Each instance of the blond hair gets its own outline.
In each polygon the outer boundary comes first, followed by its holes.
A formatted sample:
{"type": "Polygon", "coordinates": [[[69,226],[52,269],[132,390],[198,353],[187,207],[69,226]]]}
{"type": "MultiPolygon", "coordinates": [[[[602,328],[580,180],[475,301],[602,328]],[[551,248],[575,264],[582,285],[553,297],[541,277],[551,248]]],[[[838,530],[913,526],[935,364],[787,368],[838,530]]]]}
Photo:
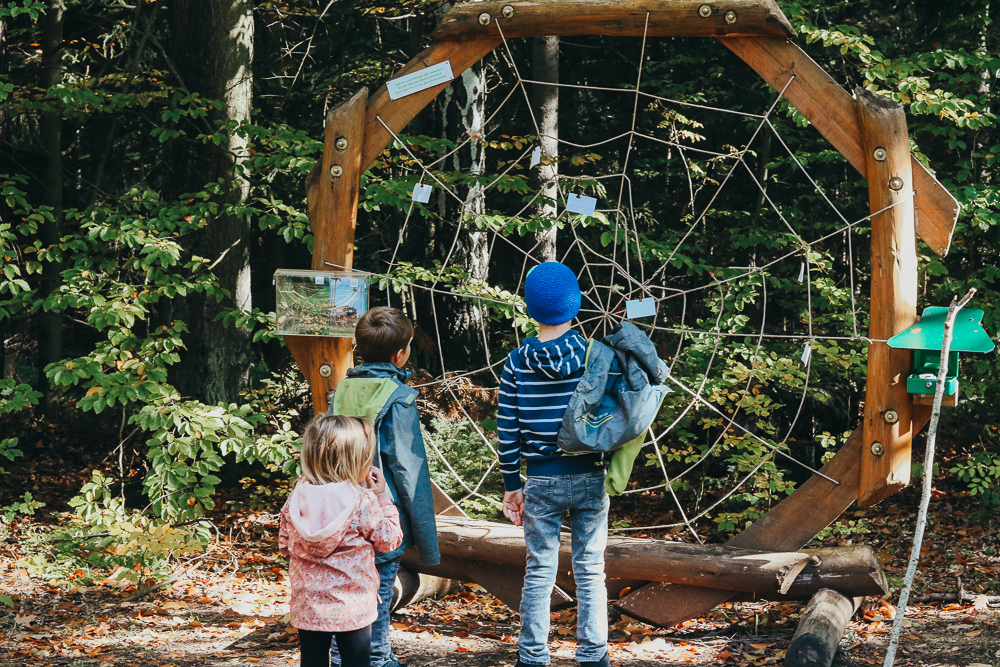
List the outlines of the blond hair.
{"type": "Polygon", "coordinates": [[[301,456],[303,478],[311,484],[320,485],[334,482],[349,481],[359,488],[368,475],[375,449],[375,434],[373,424],[369,419],[343,415],[322,415],[314,418],[305,426],[301,456]]]}

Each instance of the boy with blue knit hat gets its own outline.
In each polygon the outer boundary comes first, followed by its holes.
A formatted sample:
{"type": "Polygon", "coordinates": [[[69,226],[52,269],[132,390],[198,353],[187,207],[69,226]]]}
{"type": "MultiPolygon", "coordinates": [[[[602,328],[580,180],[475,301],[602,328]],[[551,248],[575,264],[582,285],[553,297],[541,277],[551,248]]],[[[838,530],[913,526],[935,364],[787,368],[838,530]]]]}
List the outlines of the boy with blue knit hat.
{"type": "Polygon", "coordinates": [[[556,580],[561,524],[568,513],[572,532],[573,569],[578,607],[576,660],[584,667],[610,667],[607,645],[607,597],[604,568],[609,500],[606,490],[602,454],[567,455],[556,445],[559,427],[569,401],[584,372],[588,341],[570,326],[581,308],[581,293],[575,274],[559,262],[545,262],[533,268],[525,278],[524,297],[529,315],[541,325],[537,337],[530,337],[507,357],[500,383],[498,415],[500,469],[506,486],[502,512],[516,525],[523,525],[528,558],[520,608],[521,624],[517,667],[547,665],[551,661],[547,645],[550,622],[550,597],[556,580]],[[520,474],[522,458],[526,467],[526,482],[522,485],[520,474]]]}

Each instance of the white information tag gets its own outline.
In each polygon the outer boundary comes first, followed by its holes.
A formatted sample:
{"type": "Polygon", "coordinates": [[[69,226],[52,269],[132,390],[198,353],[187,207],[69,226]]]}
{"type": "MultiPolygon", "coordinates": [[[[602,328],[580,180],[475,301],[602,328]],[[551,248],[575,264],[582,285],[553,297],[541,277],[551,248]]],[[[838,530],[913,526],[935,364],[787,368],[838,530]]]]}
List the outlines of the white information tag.
{"type": "Polygon", "coordinates": [[[812,353],[811,342],[807,343],[803,352],[801,356],[801,360],[804,365],[808,365],[812,353]]]}
{"type": "Polygon", "coordinates": [[[572,213],[577,213],[586,216],[593,216],[595,212],[597,200],[592,197],[576,194],[570,194],[567,199],[566,210],[572,213]]]}
{"type": "Polygon", "coordinates": [[[426,89],[451,82],[454,78],[450,63],[447,59],[441,63],[425,68],[386,82],[387,91],[392,101],[426,89]]]}
{"type": "Polygon", "coordinates": [[[805,263],[801,263],[800,266],[800,271],[798,279],[798,282],[802,283],[804,278],[805,272],[805,263]]]}
{"type": "Polygon", "coordinates": [[[412,194],[413,201],[420,203],[428,203],[433,189],[429,184],[417,183],[414,187],[412,194]]]}
{"type": "Polygon", "coordinates": [[[651,297],[642,299],[626,301],[626,319],[633,319],[645,317],[655,316],[656,312],[656,300],[651,297]]]}
{"type": "Polygon", "coordinates": [[[534,167],[540,164],[541,158],[541,150],[540,146],[536,146],[533,150],[531,155],[529,169],[534,167]]]}
{"type": "Polygon", "coordinates": [[[321,276],[317,276],[313,278],[316,285],[321,285],[325,284],[325,277],[321,276]]]}

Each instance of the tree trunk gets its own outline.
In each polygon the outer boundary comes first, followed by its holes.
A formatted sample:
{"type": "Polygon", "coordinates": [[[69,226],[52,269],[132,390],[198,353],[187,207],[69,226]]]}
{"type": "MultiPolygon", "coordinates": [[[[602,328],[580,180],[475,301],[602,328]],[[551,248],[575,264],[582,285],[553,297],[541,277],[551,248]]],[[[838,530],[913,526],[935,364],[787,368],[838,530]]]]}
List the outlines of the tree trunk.
{"type": "MultiPolygon", "coordinates": [[[[250,338],[246,330],[222,326],[215,318],[222,309],[236,307],[244,311],[251,308],[249,254],[250,228],[248,219],[220,208],[218,217],[210,219],[207,226],[192,236],[191,253],[217,263],[212,271],[233,299],[217,304],[214,298],[196,294],[171,304],[171,318],[184,320],[190,331],[180,365],[171,378],[181,393],[210,403],[235,400],[247,381],[250,362],[250,338]]],[[[207,98],[225,101],[225,109],[214,109],[208,120],[248,121],[252,106],[253,15],[250,0],[177,0],[170,5],[171,51],[184,87],[207,98]]],[[[241,175],[240,166],[245,157],[246,140],[230,133],[229,144],[213,148],[211,144],[177,148],[171,159],[173,195],[204,189],[206,184],[221,184],[221,198],[224,205],[237,205],[246,199],[250,185],[241,175]]]]}
{"type": "MultiPolygon", "coordinates": [[[[40,122],[40,143],[43,155],[43,205],[51,207],[53,219],[40,225],[40,234],[43,245],[49,247],[58,244],[62,234],[63,214],[62,133],[62,113],[56,108],[42,114],[40,122]]],[[[63,74],[61,63],[65,7],[65,0],[50,0],[42,22],[42,86],[47,89],[61,82],[63,74]]],[[[59,360],[62,355],[62,315],[55,311],[42,311],[38,323],[38,363],[40,372],[48,365],[59,360]]],[[[42,394],[41,411],[49,419],[53,418],[58,408],[58,391],[49,384],[43,371],[39,373],[42,394]]],[[[58,289],[61,278],[62,263],[51,259],[44,269],[41,288],[43,299],[58,289]]]]}
{"type": "MultiPolygon", "coordinates": [[[[485,151],[483,146],[486,96],[484,68],[481,62],[468,69],[446,89],[441,99],[442,135],[458,143],[471,139],[450,157],[450,168],[464,173],[473,179],[484,175],[486,166],[485,151]]],[[[439,193],[438,208],[444,223],[438,227],[438,249],[446,266],[458,265],[467,271],[470,281],[484,281],[488,278],[489,262],[488,233],[476,229],[474,220],[485,212],[485,194],[479,182],[470,180],[469,185],[455,189],[465,204],[459,205],[446,193],[439,193]]],[[[445,370],[452,371],[471,368],[483,360],[485,315],[482,308],[465,299],[445,298],[438,302],[445,307],[437,315],[445,320],[441,331],[447,332],[447,357],[444,361],[445,370]]]]}
{"type": "MultiPolygon", "coordinates": [[[[539,133],[539,145],[541,149],[542,162],[539,166],[538,179],[543,198],[536,207],[536,215],[555,219],[559,213],[556,203],[558,170],[559,106],[558,87],[534,84],[533,89],[533,105],[538,115],[539,133]]],[[[559,83],[559,36],[534,38],[532,79],[540,82],[559,83]]],[[[537,232],[535,237],[537,245],[534,255],[542,261],[556,261],[557,228],[554,223],[549,229],[537,232]]]]}

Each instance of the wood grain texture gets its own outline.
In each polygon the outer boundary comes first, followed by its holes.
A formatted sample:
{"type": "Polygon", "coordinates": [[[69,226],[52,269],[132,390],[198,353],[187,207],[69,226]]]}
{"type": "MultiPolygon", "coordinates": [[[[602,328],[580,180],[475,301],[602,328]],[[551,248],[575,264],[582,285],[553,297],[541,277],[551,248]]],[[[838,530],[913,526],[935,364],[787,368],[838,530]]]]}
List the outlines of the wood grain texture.
{"type": "MultiPolygon", "coordinates": [[[[335,267],[351,267],[358,205],[365,114],[369,93],[364,87],[342,105],[330,111],[326,117],[323,158],[309,174],[306,184],[310,224],[315,238],[311,269],[316,270],[339,270],[335,267]],[[336,164],[343,170],[341,177],[333,177],[329,171],[336,164]],[[347,139],[346,149],[338,149],[336,143],[339,138],[347,139]]],[[[285,342],[311,387],[314,411],[318,414],[327,411],[329,394],[346,375],[347,370],[353,366],[353,339],[316,336],[285,336],[285,342]],[[322,365],[329,365],[333,372],[325,378],[319,373],[322,365]]]]}
{"type": "Polygon", "coordinates": [[[476,40],[500,38],[501,32],[505,38],[546,36],[597,35],[612,36],[693,36],[753,35],[785,37],[794,36],[794,28],[772,0],[728,0],[718,4],[695,0],[492,0],[455,5],[442,19],[432,36],[435,40],[476,40]],[[709,16],[702,16],[699,11],[704,5],[711,9],[709,16]],[[479,21],[484,14],[489,17],[486,26],[479,21]],[[509,15],[502,13],[507,7],[509,15]]]}
{"type": "Polygon", "coordinates": [[[889,348],[883,341],[906,329],[916,321],[917,271],[909,144],[904,110],[899,104],[859,88],[856,92],[857,109],[867,164],[871,217],[871,289],[869,337],[876,341],[869,345],[864,419],[865,445],[862,450],[862,468],[858,504],[869,506],[902,489],[910,482],[912,426],[911,421],[912,399],[906,388],[906,381],[911,369],[911,350],[889,348]],[[897,413],[897,421],[889,424],[884,417],[889,410],[897,413]],[[900,188],[895,190],[889,185],[894,178],[902,180],[900,188]],[[880,456],[871,451],[878,442],[884,451],[880,456]],[[884,160],[875,158],[876,150],[884,152],[884,160]]]}
{"type": "Polygon", "coordinates": [[[830,667],[839,647],[841,638],[851,617],[859,605],[862,598],[846,596],[837,590],[824,589],[817,592],[806,606],[786,653],[785,663],[786,667],[830,667]]]}
{"type": "MultiPolygon", "coordinates": [[[[860,479],[863,427],[858,427],[838,452],[820,471],[841,483],[835,484],[820,476],[814,475],[757,521],[727,542],[727,546],[764,550],[787,551],[799,549],[835,520],[856,500],[860,479]]],[[[627,614],[661,627],[668,627],[697,616],[726,601],[732,594],[726,591],[676,584],[651,583],[631,593],[614,604],[627,614]]],[[[914,408],[913,415],[913,431],[918,432],[930,419],[930,410],[914,408]]]]}
{"type": "MultiPolygon", "coordinates": [[[[364,142],[362,149],[360,172],[367,170],[379,155],[393,140],[392,135],[385,127],[391,128],[392,133],[399,134],[414,117],[449,84],[443,84],[391,101],[386,85],[379,88],[369,101],[365,119],[364,142]]],[[[415,57],[395,74],[394,78],[446,61],[450,62],[453,74],[457,77],[500,44],[499,38],[493,38],[468,42],[436,41],[415,57]]]]}
{"type": "MultiPolygon", "coordinates": [[[[853,97],[794,43],[782,38],[766,37],[725,37],[718,40],[741,58],[777,91],[785,90],[784,97],[800,111],[812,124],[862,175],[867,177],[867,165],[860,122],[857,116],[853,97]],[[794,74],[795,80],[785,87],[794,74]]],[[[945,256],[950,246],[953,232],[961,208],[957,200],[916,159],[911,157],[912,183],[917,214],[916,227],[919,235],[938,255],[945,256]]]]}

